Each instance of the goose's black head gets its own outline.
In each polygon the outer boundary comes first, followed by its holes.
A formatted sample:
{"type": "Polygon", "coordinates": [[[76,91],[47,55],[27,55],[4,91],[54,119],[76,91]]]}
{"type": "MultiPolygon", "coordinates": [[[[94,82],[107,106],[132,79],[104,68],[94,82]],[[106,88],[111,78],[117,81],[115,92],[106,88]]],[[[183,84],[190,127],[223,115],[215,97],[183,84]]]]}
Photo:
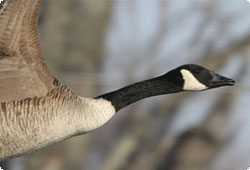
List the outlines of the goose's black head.
{"type": "Polygon", "coordinates": [[[174,84],[181,86],[182,90],[185,91],[199,91],[225,86],[233,86],[235,83],[235,81],[229,78],[220,75],[216,73],[201,66],[193,64],[186,64],[188,65],[183,65],[173,70],[172,70],[165,75],[167,78],[169,80],[174,84]]]}
{"type": "Polygon", "coordinates": [[[130,104],[142,99],[149,97],[165,94],[175,93],[183,91],[200,91],[218,87],[225,86],[231,86],[235,84],[235,81],[233,80],[217,74],[201,66],[192,64],[187,64],[189,65],[184,65],[172,70],[165,74],[161,76],[151,79],[139,82],[133,84],[112,92],[104,94],[96,98],[101,98],[110,101],[115,108],[116,112],[123,108],[130,104]]]}

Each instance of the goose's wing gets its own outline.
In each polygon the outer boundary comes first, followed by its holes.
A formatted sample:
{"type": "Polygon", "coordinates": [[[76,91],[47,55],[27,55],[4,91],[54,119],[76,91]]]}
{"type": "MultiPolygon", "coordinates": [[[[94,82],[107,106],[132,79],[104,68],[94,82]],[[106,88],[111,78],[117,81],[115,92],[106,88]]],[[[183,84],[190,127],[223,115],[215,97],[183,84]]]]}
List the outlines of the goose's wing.
{"type": "Polygon", "coordinates": [[[51,74],[43,56],[41,51],[39,38],[38,35],[38,17],[41,0],[4,0],[0,6],[0,102],[30,98],[37,96],[44,96],[57,85],[54,78],[51,74]]]}

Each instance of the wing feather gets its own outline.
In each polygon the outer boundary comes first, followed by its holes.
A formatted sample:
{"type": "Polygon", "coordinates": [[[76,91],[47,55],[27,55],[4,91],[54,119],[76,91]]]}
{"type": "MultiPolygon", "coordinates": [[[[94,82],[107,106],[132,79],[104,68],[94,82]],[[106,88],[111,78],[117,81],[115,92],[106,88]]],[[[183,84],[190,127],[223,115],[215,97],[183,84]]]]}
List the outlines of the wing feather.
{"type": "Polygon", "coordinates": [[[42,0],[4,0],[0,7],[0,102],[6,101],[17,100],[34,97],[44,96],[57,85],[52,82],[56,79],[51,74],[41,50],[38,32],[38,17],[41,1],[42,0]]]}

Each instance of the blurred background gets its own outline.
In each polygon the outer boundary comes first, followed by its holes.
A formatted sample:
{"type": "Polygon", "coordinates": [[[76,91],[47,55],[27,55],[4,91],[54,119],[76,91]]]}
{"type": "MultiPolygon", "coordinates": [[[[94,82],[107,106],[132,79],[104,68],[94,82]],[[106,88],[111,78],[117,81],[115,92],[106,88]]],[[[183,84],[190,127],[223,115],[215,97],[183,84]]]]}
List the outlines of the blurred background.
{"type": "Polygon", "coordinates": [[[73,138],[22,157],[10,160],[1,165],[4,170],[247,170],[250,166],[250,56],[250,4],[245,0],[142,0],[44,0],[41,10],[40,23],[40,35],[43,51],[52,72],[57,77],[65,84],[69,85],[77,94],[88,97],[93,97],[105,92],[111,91],[129,84],[163,74],[169,70],[183,64],[192,63],[200,64],[221,74],[233,78],[237,81],[237,85],[233,87],[221,88],[199,93],[183,93],[151,98],[136,103],[122,110],[104,126],[91,133],[73,138]]]}

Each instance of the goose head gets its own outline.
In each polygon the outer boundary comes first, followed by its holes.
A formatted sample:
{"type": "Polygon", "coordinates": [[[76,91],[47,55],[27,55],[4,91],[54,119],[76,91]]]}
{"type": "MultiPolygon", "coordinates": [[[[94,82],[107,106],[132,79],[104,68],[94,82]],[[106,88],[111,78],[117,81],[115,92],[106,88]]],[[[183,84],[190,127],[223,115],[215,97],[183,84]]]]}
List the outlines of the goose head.
{"type": "Polygon", "coordinates": [[[110,101],[115,108],[116,112],[125,107],[133,103],[142,99],[154,96],[175,93],[186,91],[202,91],[214,88],[225,86],[231,86],[235,84],[235,81],[215,73],[201,66],[192,64],[186,64],[188,65],[183,65],[172,70],[161,76],[147,80],[135,83],[112,92],[104,94],[95,98],[101,98],[110,101]]]}
{"type": "Polygon", "coordinates": [[[165,75],[169,81],[170,80],[173,84],[180,86],[182,92],[183,91],[201,91],[219,87],[226,86],[233,86],[235,83],[235,81],[231,79],[218,74],[199,65],[191,64],[186,64],[188,65],[183,65],[177,68],[172,70],[165,75]]]}

